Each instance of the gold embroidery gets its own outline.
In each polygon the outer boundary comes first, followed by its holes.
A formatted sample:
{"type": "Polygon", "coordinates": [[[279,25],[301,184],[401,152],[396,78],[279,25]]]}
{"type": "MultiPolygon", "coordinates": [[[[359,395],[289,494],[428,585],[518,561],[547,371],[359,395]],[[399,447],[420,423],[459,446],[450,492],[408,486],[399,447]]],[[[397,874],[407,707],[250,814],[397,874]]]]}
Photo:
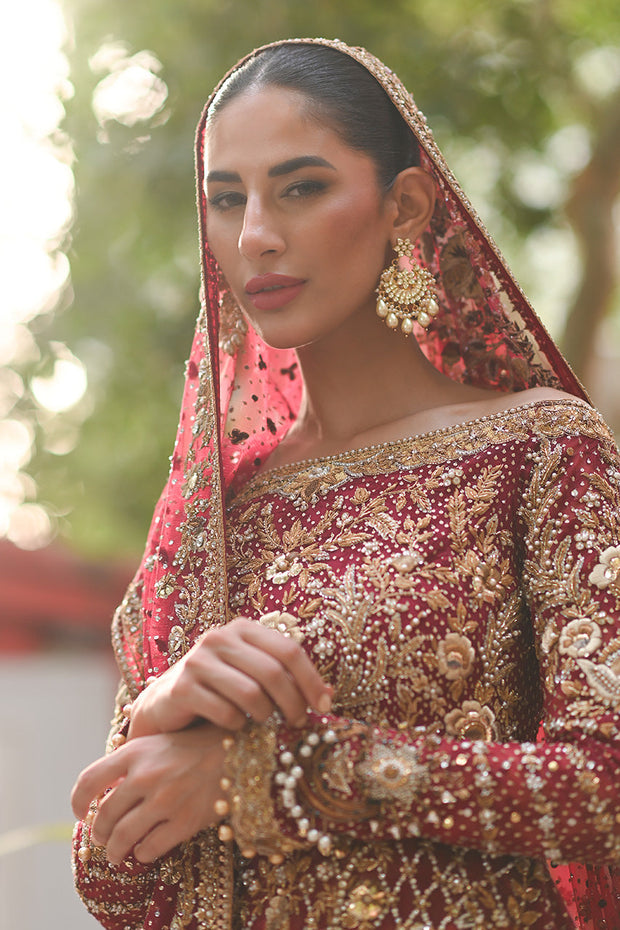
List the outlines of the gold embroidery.
{"type": "Polygon", "coordinates": [[[437,655],[439,671],[450,681],[462,679],[468,677],[473,670],[475,652],[469,639],[456,633],[449,633],[439,644],[437,655]]]}
{"type": "Polygon", "coordinates": [[[272,776],[275,770],[277,742],[272,726],[250,726],[238,734],[226,760],[227,774],[231,781],[231,819],[239,848],[253,847],[266,856],[290,851],[300,844],[281,836],[275,817],[274,807],[270,793],[272,776]]]}
{"type": "Polygon", "coordinates": [[[112,643],[117,663],[130,697],[134,699],[144,685],[142,622],[142,599],[143,583],[135,578],[130,585],[122,602],[115,613],[112,625],[112,643]]]}
{"type": "MultiPolygon", "coordinates": [[[[523,748],[511,762],[531,793],[531,826],[539,833],[544,854],[561,856],[556,834],[564,821],[548,781],[559,762],[545,764],[534,743],[541,694],[538,678],[541,669],[550,696],[562,695],[562,712],[547,720],[548,732],[563,739],[572,730],[598,733],[606,740],[618,735],[609,709],[617,699],[620,643],[608,634],[619,598],[613,583],[601,589],[587,577],[598,559],[617,544],[618,467],[599,422],[578,402],[556,402],[517,410],[472,424],[258,476],[229,501],[230,610],[297,630],[318,668],[335,687],[335,712],[416,738],[435,731],[478,740],[473,750],[442,758],[429,743],[432,765],[404,742],[369,743],[367,757],[344,749],[323,756],[305,773],[310,819],[324,817],[334,838],[333,853],[325,859],[283,836],[283,813],[269,787],[279,749],[275,730],[263,745],[248,730],[239,741],[236,777],[235,829],[250,846],[261,836],[263,854],[238,866],[237,926],[249,930],[265,919],[285,928],[293,918],[308,928],[389,921],[408,930],[434,922],[433,900],[457,926],[525,926],[544,920],[554,893],[543,866],[531,858],[495,857],[506,818],[498,814],[492,775],[492,754],[502,741],[518,740],[523,748]],[[560,504],[558,476],[566,466],[566,437],[579,434],[596,441],[609,470],[607,483],[596,474],[580,473],[578,495],[570,500],[569,546],[559,536],[562,526],[547,517],[560,504]],[[451,831],[464,819],[483,832],[479,850],[437,845],[420,838],[431,829],[451,831]],[[518,566],[519,542],[494,501],[512,494],[523,521],[525,586],[518,566]],[[387,816],[393,840],[365,843],[346,833],[363,820],[370,831],[384,829],[387,816]],[[420,795],[424,799],[417,814],[399,815],[400,806],[420,795]],[[489,467],[470,468],[469,457],[489,451],[489,467]],[[525,449],[529,481],[517,489],[516,482],[525,449]],[[266,856],[284,849],[286,859],[276,867],[266,856]],[[536,607],[530,629],[524,593],[536,607]],[[403,893],[411,903],[405,919],[399,909],[403,893]],[[341,827],[330,815],[343,800],[341,827]],[[462,776],[474,759],[474,784],[462,776]]],[[[586,753],[567,741],[562,764],[570,764],[570,790],[584,792],[592,830],[608,856],[619,853],[612,808],[586,753]]],[[[198,597],[187,588],[179,627],[188,638],[205,619],[189,616],[198,597]]],[[[194,858],[204,893],[218,887],[194,858]]],[[[94,849],[91,867],[106,875],[106,864],[94,849]]],[[[136,625],[129,606],[122,622],[136,625]]]]}
{"type": "Polygon", "coordinates": [[[261,624],[277,631],[299,643],[303,642],[304,638],[304,634],[299,624],[299,619],[285,612],[274,611],[263,615],[258,619],[261,624]]]}
{"type": "Polygon", "coordinates": [[[356,773],[362,780],[366,779],[368,784],[368,793],[371,798],[379,800],[395,798],[402,803],[410,805],[419,792],[420,787],[428,779],[425,767],[419,764],[417,753],[415,748],[404,746],[396,752],[392,748],[377,744],[372,749],[368,757],[356,766],[356,773]]]}
{"type": "Polygon", "coordinates": [[[465,701],[461,708],[456,708],[445,716],[446,732],[450,735],[466,740],[481,740],[490,741],[495,735],[495,716],[492,710],[476,701],[465,701]]]}
{"type": "MultiPolygon", "coordinates": [[[[614,650],[605,634],[607,621],[593,602],[583,569],[585,551],[608,549],[615,497],[601,488],[594,475],[582,477],[587,489],[571,506],[577,545],[557,542],[558,527],[547,516],[558,505],[567,434],[594,438],[617,472],[611,446],[587,407],[571,401],[540,404],[424,436],[264,473],[230,497],[229,560],[232,610],[258,616],[285,604],[304,632],[304,645],[335,690],[335,713],[421,736],[434,728],[460,739],[476,741],[474,786],[462,780],[470,756],[459,752],[434,789],[433,770],[405,743],[370,743],[367,756],[352,754],[345,746],[324,754],[307,775],[306,805],[326,818],[319,827],[334,833],[334,853],[318,864],[307,850],[289,852],[275,877],[262,865],[260,881],[274,915],[303,915],[304,925],[314,926],[303,904],[312,900],[312,918],[334,927],[365,919],[350,906],[381,894],[382,915],[407,928],[432,919],[427,906],[433,891],[419,887],[413,848],[398,837],[423,835],[430,825],[453,831],[464,808],[479,821],[487,851],[495,852],[505,819],[498,815],[490,776],[492,740],[534,740],[540,700],[539,671],[524,598],[513,525],[503,522],[497,501],[513,493],[526,527],[526,575],[530,598],[535,601],[543,670],[552,693],[559,673],[570,717],[550,720],[549,727],[572,729],[599,716],[601,735],[611,735],[609,718],[602,717],[620,672],[620,645],[614,650]],[[339,831],[333,816],[340,797],[362,806],[356,822],[365,819],[372,833],[388,815],[395,844],[358,844],[339,831]],[[384,871],[399,848],[398,887],[408,887],[414,902],[408,924],[397,910],[398,895],[384,871]],[[414,803],[421,792],[425,814],[402,821],[393,805],[414,803]],[[529,483],[517,490],[514,478],[522,454],[530,464],[529,483]],[[487,450],[491,464],[473,470],[467,460],[487,450]],[[595,525],[590,517],[594,492],[601,503],[595,525]],[[286,907],[277,888],[271,881],[287,884],[286,907]],[[373,850],[368,881],[360,871],[362,860],[369,862],[373,850]],[[315,901],[320,888],[320,915],[315,901]]],[[[510,860],[510,895],[502,891],[499,862],[469,850],[484,867],[484,881],[475,884],[452,846],[449,863],[436,867],[445,913],[478,926],[528,926],[540,918],[550,899],[546,875],[532,860],[510,860]],[[446,868],[451,869],[458,896],[446,893],[446,868]]],[[[547,855],[558,854],[556,801],[549,798],[539,757],[524,749],[523,766],[532,799],[532,813],[547,855]]],[[[596,786],[592,785],[592,820],[609,850],[612,832],[596,786]]],[[[423,844],[418,867],[428,869],[436,854],[432,844],[423,844]]],[[[261,907],[252,894],[252,911],[242,911],[249,926],[260,919],[261,907]]],[[[568,743],[566,750],[571,765],[585,766],[587,761],[568,743]]],[[[285,811],[271,807],[274,841],[285,811]]],[[[255,874],[253,864],[246,867],[249,883],[255,874]]]]}

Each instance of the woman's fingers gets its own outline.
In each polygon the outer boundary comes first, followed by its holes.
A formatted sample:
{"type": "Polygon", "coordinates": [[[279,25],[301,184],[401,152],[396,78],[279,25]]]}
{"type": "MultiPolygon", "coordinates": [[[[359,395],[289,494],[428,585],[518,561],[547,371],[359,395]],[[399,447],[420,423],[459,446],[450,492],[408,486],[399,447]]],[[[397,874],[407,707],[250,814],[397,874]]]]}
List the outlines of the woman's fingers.
{"type": "MultiPolygon", "coordinates": [[[[130,784],[125,791],[125,782],[102,800],[92,826],[93,841],[105,847],[108,860],[117,865],[133,851],[136,858],[145,862],[165,853],[182,840],[196,833],[196,823],[207,815],[208,799],[214,789],[190,772],[191,784],[187,785],[188,773],[182,761],[178,774],[169,767],[157,766],[154,772],[132,773],[127,780],[130,784]]],[[[215,819],[211,809],[211,818],[215,819]]]]}
{"type": "Polygon", "coordinates": [[[305,716],[307,702],[294,681],[281,663],[263,650],[256,649],[250,644],[244,642],[243,647],[233,650],[227,662],[225,656],[209,657],[202,669],[198,667],[193,670],[195,694],[190,698],[197,714],[226,729],[236,730],[245,725],[247,716],[258,722],[265,722],[276,707],[280,709],[290,724],[300,723],[305,716]]]}
{"type": "MultiPolygon", "coordinates": [[[[265,722],[274,709],[274,702],[249,670],[229,665],[218,659],[209,663],[209,667],[203,671],[196,671],[192,686],[193,695],[188,692],[187,698],[195,709],[197,715],[224,729],[231,730],[241,729],[246,723],[248,716],[259,722],[265,722]]],[[[262,659],[262,655],[257,652],[255,664],[250,657],[247,661],[240,657],[240,664],[251,670],[262,659]]]]}
{"type": "Polygon", "coordinates": [[[276,631],[244,618],[238,618],[225,627],[209,632],[198,645],[214,653],[225,663],[240,670],[253,677],[279,708],[290,723],[295,723],[308,706],[320,713],[327,713],[331,707],[331,689],[323,680],[303,648],[292,639],[276,631]],[[248,650],[248,646],[254,647],[256,651],[248,650]]]}
{"type": "MultiPolygon", "coordinates": [[[[102,841],[97,833],[94,838],[98,844],[106,846],[106,856],[111,864],[118,864],[133,851],[136,858],[140,859],[138,851],[140,845],[162,821],[162,816],[152,809],[152,806],[142,801],[114,823],[112,833],[102,841]]],[[[163,850],[162,854],[172,848],[172,844],[163,850]]],[[[149,861],[145,858],[140,861],[149,861]]]]}
{"type": "MultiPolygon", "coordinates": [[[[118,821],[106,845],[106,854],[109,861],[114,864],[118,864],[132,852],[137,861],[145,863],[150,862],[164,855],[178,844],[188,839],[197,832],[196,822],[201,822],[202,828],[206,825],[202,799],[188,798],[182,803],[175,804],[155,803],[145,801],[130,811],[118,821]]],[[[210,824],[215,823],[216,818],[213,812],[208,819],[210,824]]]]}
{"type": "Polygon", "coordinates": [[[96,844],[105,846],[109,861],[117,865],[133,850],[137,859],[145,862],[162,855],[219,819],[215,811],[215,802],[221,795],[220,781],[224,768],[223,730],[207,724],[181,732],[139,738],[128,743],[92,765],[81,775],[74,791],[74,810],[83,820],[90,801],[102,794],[109,785],[108,780],[114,779],[114,787],[99,801],[97,813],[91,823],[92,839],[96,844]]]}
{"type": "Polygon", "coordinates": [[[71,801],[73,812],[78,819],[84,819],[88,812],[91,802],[100,797],[108,789],[116,785],[126,773],[127,767],[125,756],[120,750],[94,762],[80,774],[72,791],[71,801]]]}
{"type": "Polygon", "coordinates": [[[164,855],[181,842],[185,841],[196,832],[191,822],[184,816],[180,814],[172,819],[158,822],[134,847],[134,855],[137,860],[144,863],[151,862],[164,855]]]}

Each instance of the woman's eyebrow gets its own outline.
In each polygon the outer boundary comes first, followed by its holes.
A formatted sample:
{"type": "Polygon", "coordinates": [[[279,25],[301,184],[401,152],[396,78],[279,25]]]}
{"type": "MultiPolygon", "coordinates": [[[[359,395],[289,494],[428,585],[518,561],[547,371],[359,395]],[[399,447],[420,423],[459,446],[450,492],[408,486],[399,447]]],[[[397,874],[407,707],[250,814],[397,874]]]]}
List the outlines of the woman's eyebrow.
{"type": "MultiPolygon", "coordinates": [[[[306,155],[289,159],[270,168],[268,172],[268,177],[279,177],[293,172],[306,167],[325,167],[336,171],[335,166],[320,156],[306,155]]],[[[241,183],[241,178],[239,174],[235,172],[218,170],[213,170],[208,173],[206,177],[206,182],[241,183]]]]}
{"type": "Polygon", "coordinates": [[[217,170],[213,170],[208,173],[205,179],[207,183],[212,182],[235,183],[241,183],[241,178],[239,174],[235,172],[217,170]]]}
{"type": "Polygon", "coordinates": [[[284,175],[306,167],[325,167],[336,170],[332,164],[320,156],[307,155],[289,159],[269,169],[268,174],[269,177],[276,177],[284,175]]]}

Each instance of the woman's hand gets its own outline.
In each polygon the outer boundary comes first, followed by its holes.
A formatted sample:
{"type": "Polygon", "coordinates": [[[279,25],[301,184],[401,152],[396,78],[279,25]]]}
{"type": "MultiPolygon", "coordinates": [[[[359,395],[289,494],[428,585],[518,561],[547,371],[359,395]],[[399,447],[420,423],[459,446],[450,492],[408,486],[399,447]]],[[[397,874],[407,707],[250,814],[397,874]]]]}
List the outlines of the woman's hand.
{"type": "Polygon", "coordinates": [[[327,713],[331,707],[331,689],[322,679],[302,647],[292,639],[277,631],[244,618],[237,618],[225,626],[210,630],[186,655],[142,692],[131,708],[129,739],[152,734],[181,730],[201,718],[227,730],[238,730],[244,726],[248,716],[262,724],[277,707],[289,725],[304,725],[308,706],[320,713],[327,713]]]}
{"type": "Polygon", "coordinates": [[[76,817],[83,820],[87,815],[90,803],[110,789],[100,802],[91,826],[93,842],[106,847],[108,861],[117,865],[133,850],[135,858],[142,862],[149,862],[169,852],[173,847],[220,820],[214,809],[215,802],[224,796],[219,784],[223,773],[225,752],[222,745],[226,732],[208,723],[182,732],[162,734],[133,740],[87,767],[79,776],[72,793],[72,806],[76,817]]]}

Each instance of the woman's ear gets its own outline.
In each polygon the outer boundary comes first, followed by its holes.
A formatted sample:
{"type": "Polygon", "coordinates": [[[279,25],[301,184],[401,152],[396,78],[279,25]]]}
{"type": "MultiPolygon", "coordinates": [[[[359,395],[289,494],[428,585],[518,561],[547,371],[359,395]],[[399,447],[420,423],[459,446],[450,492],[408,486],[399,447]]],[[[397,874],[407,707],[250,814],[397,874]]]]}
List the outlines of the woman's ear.
{"type": "Polygon", "coordinates": [[[429,223],[433,213],[436,196],[435,184],[433,178],[423,169],[419,167],[412,167],[399,172],[390,190],[390,195],[393,200],[392,214],[394,218],[392,231],[393,243],[399,238],[407,238],[414,243],[429,223]]]}

